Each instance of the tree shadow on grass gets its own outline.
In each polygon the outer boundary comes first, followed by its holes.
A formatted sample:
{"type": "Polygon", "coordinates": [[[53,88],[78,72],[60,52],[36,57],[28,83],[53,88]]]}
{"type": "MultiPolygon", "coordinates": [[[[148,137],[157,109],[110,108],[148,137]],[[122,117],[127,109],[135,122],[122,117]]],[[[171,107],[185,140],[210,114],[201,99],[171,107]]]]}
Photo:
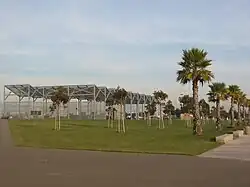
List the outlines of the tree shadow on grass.
{"type": "Polygon", "coordinates": [[[15,126],[23,128],[27,128],[34,127],[37,125],[35,124],[28,124],[22,125],[19,124],[15,125],[15,126]]]}
{"type": "Polygon", "coordinates": [[[84,124],[70,123],[61,123],[61,127],[64,128],[71,128],[76,127],[79,128],[77,127],[82,128],[100,128],[98,126],[94,125],[84,124]]]}

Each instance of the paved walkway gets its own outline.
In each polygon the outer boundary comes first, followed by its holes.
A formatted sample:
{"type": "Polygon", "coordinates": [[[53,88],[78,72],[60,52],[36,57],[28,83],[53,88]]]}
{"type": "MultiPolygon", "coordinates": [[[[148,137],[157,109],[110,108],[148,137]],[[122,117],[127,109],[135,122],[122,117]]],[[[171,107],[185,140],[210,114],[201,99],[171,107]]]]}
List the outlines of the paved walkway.
{"type": "Polygon", "coordinates": [[[11,140],[6,121],[0,121],[0,133],[1,137],[0,158],[0,187],[56,187],[54,186],[66,187],[72,186],[77,187],[87,186],[88,187],[108,187],[112,186],[127,187],[184,187],[209,187],[213,186],[224,187],[233,187],[237,186],[244,187],[250,187],[250,181],[249,177],[250,169],[250,162],[244,162],[236,160],[201,158],[188,156],[166,155],[127,154],[123,153],[112,153],[81,151],[59,150],[53,150],[11,147],[11,140]]]}
{"type": "Polygon", "coordinates": [[[204,153],[199,156],[201,157],[222,158],[227,159],[235,159],[247,161],[250,161],[250,136],[244,136],[232,141],[219,147],[204,153]]]}
{"type": "Polygon", "coordinates": [[[8,120],[2,119],[0,119],[0,147],[3,148],[11,148],[13,147],[10,131],[8,125],[8,120]]]}

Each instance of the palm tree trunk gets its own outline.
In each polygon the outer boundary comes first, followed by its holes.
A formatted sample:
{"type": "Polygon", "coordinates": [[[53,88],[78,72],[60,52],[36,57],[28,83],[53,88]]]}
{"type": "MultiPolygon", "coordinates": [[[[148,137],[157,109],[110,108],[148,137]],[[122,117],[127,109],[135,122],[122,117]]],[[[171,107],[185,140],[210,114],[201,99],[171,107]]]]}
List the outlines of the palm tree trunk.
{"type": "Polygon", "coordinates": [[[239,109],[241,109],[239,101],[237,104],[238,110],[238,125],[240,125],[242,120],[241,119],[241,110],[239,109]]]}
{"type": "Polygon", "coordinates": [[[243,117],[245,120],[246,114],[245,107],[244,104],[242,108],[243,112],[243,117]]]}
{"type": "Polygon", "coordinates": [[[199,104],[198,91],[199,91],[198,88],[198,82],[199,81],[195,80],[193,82],[193,97],[194,105],[193,103],[194,114],[194,118],[193,123],[194,121],[193,128],[193,134],[202,135],[202,128],[200,118],[199,104]]]}
{"type": "Polygon", "coordinates": [[[246,123],[246,109],[244,105],[243,106],[243,114],[244,126],[246,123]]]}
{"type": "Polygon", "coordinates": [[[234,100],[235,99],[231,98],[231,108],[230,106],[231,114],[231,127],[234,127],[234,100]]]}
{"type": "Polygon", "coordinates": [[[221,125],[220,121],[221,123],[220,109],[220,100],[217,100],[216,103],[216,110],[217,114],[216,127],[217,130],[221,130],[221,125]]]}
{"type": "Polygon", "coordinates": [[[250,107],[248,107],[248,125],[250,125],[250,107]]]}

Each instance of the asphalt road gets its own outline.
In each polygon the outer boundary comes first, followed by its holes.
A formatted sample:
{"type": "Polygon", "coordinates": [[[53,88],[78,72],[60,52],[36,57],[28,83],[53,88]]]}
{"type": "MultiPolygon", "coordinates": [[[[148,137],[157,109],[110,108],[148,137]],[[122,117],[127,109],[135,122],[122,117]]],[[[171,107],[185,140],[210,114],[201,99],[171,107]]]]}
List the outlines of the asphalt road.
{"type": "MultiPolygon", "coordinates": [[[[130,154],[122,153],[112,153],[81,151],[57,150],[53,150],[26,148],[16,148],[11,146],[10,140],[4,140],[0,138],[1,142],[0,151],[0,186],[3,187],[80,187],[108,187],[112,186],[117,187],[199,187],[233,187],[237,186],[242,187],[250,187],[250,162],[235,160],[193,157],[189,156],[163,155],[130,154]],[[3,147],[3,141],[7,145],[3,147]]],[[[0,125],[5,128],[0,128],[0,136],[6,138],[11,137],[7,135],[8,131],[5,122],[0,121],[0,125]]]]}

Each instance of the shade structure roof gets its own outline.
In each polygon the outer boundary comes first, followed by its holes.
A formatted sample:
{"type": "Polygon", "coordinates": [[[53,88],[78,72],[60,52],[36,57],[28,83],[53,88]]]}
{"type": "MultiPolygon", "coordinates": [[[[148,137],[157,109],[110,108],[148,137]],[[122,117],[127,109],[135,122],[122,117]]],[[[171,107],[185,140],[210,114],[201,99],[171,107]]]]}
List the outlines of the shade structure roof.
{"type": "MultiPolygon", "coordinates": [[[[65,85],[43,86],[33,86],[29,84],[18,84],[14,85],[5,85],[4,87],[8,89],[10,92],[19,97],[22,99],[28,97],[35,99],[41,98],[46,99],[50,99],[51,96],[55,89],[60,86],[66,89],[67,89],[70,99],[91,100],[95,100],[99,102],[104,102],[111,97],[115,90],[115,88],[109,88],[105,86],[98,86],[94,84],[80,85],[65,85]]],[[[144,104],[149,103],[153,101],[153,96],[144,94],[131,92],[129,90],[126,100],[126,104],[144,104]]]]}

